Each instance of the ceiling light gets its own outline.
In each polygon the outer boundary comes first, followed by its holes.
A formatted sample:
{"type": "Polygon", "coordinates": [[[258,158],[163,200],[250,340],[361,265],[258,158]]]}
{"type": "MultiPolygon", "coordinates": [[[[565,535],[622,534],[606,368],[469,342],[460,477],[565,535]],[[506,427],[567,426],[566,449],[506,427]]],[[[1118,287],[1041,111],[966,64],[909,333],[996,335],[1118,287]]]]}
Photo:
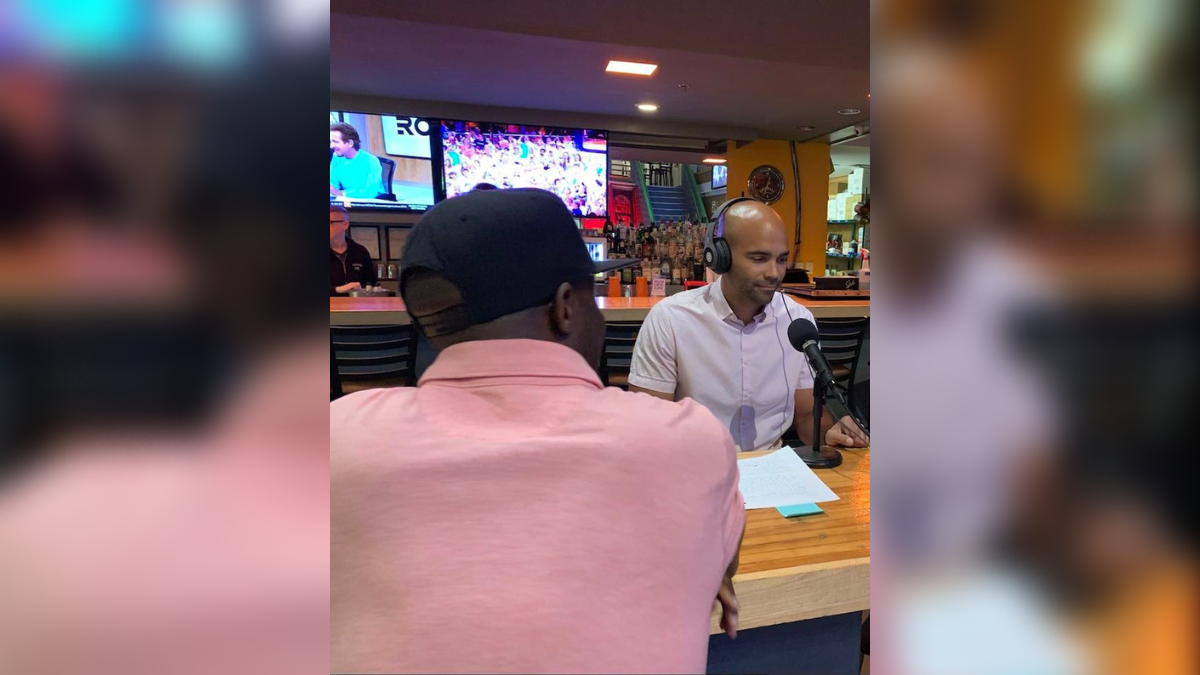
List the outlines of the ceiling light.
{"type": "Polygon", "coordinates": [[[614,60],[610,60],[607,65],[606,72],[648,76],[654,73],[657,68],[657,64],[642,63],[614,60]]]}
{"type": "Polygon", "coordinates": [[[798,130],[806,132],[810,132],[815,130],[816,128],[815,126],[807,125],[797,126],[798,130]]]}
{"type": "Polygon", "coordinates": [[[851,108],[844,108],[837,110],[838,114],[845,115],[857,115],[861,113],[861,109],[851,108]]]}
{"type": "Polygon", "coordinates": [[[644,112],[653,112],[659,109],[656,104],[648,103],[642,103],[635,106],[640,110],[644,112]]]}
{"type": "Polygon", "coordinates": [[[711,157],[703,159],[703,163],[710,164],[722,164],[726,163],[726,159],[720,158],[711,157]]]}

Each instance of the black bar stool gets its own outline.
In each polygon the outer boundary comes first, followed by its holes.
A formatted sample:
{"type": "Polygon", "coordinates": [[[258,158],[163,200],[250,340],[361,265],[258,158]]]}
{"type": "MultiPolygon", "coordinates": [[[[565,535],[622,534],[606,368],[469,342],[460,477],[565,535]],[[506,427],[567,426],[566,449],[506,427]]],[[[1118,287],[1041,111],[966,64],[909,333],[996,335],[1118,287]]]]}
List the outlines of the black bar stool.
{"type": "Polygon", "coordinates": [[[417,344],[418,340],[416,326],[409,325],[365,326],[338,326],[330,328],[331,350],[331,401],[347,393],[372,387],[369,386],[345,386],[345,383],[373,383],[377,386],[415,386],[417,344]]]}
{"type": "Polygon", "coordinates": [[[642,325],[642,321],[618,321],[606,323],[606,333],[599,372],[602,383],[606,386],[615,386],[628,391],[628,378],[632,357],[638,334],[642,325]]]}

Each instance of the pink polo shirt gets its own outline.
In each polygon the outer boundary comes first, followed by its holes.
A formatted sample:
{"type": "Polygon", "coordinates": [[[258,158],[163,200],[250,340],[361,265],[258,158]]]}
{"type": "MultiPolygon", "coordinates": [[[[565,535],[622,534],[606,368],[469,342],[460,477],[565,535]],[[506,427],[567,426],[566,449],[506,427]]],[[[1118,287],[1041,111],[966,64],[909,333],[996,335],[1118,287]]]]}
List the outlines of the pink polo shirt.
{"type": "Polygon", "coordinates": [[[582,357],[565,346],[533,339],[467,342],[444,349],[415,388],[378,389],[352,394],[331,404],[331,667],[333,672],[704,672],[710,614],[723,572],[735,552],[745,518],[731,437],[708,411],[690,400],[676,403],[605,387],[582,357]]]}

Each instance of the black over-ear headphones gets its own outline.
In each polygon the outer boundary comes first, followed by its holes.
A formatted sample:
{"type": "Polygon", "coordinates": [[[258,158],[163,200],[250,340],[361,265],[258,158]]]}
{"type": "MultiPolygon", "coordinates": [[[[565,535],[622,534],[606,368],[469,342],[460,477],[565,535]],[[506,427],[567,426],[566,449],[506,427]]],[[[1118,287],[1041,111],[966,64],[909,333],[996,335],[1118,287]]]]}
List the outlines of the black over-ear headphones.
{"type": "Polygon", "coordinates": [[[727,242],[724,238],[724,222],[725,214],[732,205],[745,201],[757,201],[749,197],[742,196],[728,200],[721,204],[714,213],[706,230],[704,245],[704,265],[718,274],[726,274],[732,266],[732,255],[727,242]]]}

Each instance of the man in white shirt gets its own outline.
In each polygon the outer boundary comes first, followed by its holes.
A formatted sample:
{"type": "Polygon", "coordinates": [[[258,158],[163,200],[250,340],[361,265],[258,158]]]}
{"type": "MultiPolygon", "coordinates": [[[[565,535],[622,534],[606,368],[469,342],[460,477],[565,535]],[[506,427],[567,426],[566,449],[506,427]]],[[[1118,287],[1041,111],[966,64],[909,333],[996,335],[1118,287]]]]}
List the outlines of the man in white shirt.
{"type": "MultiPolygon", "coordinates": [[[[741,451],[779,447],[781,438],[790,424],[805,443],[811,443],[813,406],[813,374],[803,354],[791,347],[786,330],[793,319],[815,320],[807,308],[777,292],[786,268],[790,241],[784,224],[776,212],[761,202],[746,200],[731,204],[724,212],[723,236],[729,247],[730,267],[714,283],[664,299],[651,309],[638,336],[628,381],[631,389],[669,400],[692,398],[709,409],[727,427],[741,451]]],[[[831,417],[824,420],[825,444],[859,448],[869,444],[869,440],[848,417],[834,423],[831,417]]]]}

